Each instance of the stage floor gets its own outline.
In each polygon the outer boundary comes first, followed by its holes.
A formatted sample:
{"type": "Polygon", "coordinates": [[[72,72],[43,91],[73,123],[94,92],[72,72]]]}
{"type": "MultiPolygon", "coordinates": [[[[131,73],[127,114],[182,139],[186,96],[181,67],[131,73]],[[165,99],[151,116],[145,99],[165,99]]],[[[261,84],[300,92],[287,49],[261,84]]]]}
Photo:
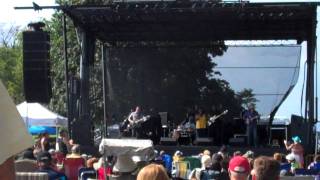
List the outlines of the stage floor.
{"type": "MultiPolygon", "coordinates": [[[[156,144],[155,149],[159,151],[163,150],[167,153],[172,155],[178,150],[182,152],[183,152],[183,154],[188,156],[192,155],[196,155],[202,152],[206,149],[210,150],[212,154],[218,152],[221,146],[202,146],[196,145],[198,146],[190,145],[180,145],[182,146],[176,145],[157,145],[156,144]]],[[[227,146],[228,151],[230,156],[231,155],[236,151],[240,151],[240,152],[244,153],[249,150],[253,151],[255,154],[255,156],[265,155],[268,156],[273,156],[273,154],[277,152],[286,154],[288,153],[286,149],[281,147],[256,147],[258,148],[250,147],[243,147],[231,146],[227,146]]]]}

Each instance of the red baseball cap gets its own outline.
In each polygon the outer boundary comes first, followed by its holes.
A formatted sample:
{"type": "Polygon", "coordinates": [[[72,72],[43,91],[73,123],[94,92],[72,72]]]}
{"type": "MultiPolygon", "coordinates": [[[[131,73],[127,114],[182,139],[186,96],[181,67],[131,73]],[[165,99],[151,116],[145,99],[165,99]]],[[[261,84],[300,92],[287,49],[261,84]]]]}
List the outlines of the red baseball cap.
{"type": "Polygon", "coordinates": [[[229,168],[227,168],[231,171],[239,173],[249,173],[250,169],[249,163],[247,159],[241,156],[236,156],[232,158],[229,163],[229,168]]]}

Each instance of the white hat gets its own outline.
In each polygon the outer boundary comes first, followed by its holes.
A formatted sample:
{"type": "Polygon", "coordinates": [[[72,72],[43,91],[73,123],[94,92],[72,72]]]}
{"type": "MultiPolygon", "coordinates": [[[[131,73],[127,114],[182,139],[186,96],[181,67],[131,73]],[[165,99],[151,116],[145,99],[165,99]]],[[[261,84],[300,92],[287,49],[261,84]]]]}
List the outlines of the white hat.
{"type": "Polygon", "coordinates": [[[133,161],[131,156],[126,154],[124,155],[120,155],[117,157],[117,161],[113,168],[113,171],[116,172],[124,173],[129,172],[133,172],[137,167],[137,166],[133,161]]]}
{"type": "Polygon", "coordinates": [[[181,151],[177,150],[174,154],[174,156],[178,156],[176,155],[182,156],[183,154],[181,151]]]}
{"type": "Polygon", "coordinates": [[[294,154],[288,154],[286,157],[286,159],[291,161],[295,160],[295,158],[294,154]]]}
{"type": "Polygon", "coordinates": [[[212,163],[211,159],[209,155],[203,155],[201,159],[202,167],[202,168],[209,167],[213,164],[212,163]]]}
{"type": "Polygon", "coordinates": [[[55,149],[49,149],[49,151],[47,151],[51,154],[54,154],[56,152],[55,149]]]}
{"type": "Polygon", "coordinates": [[[102,168],[103,162],[103,158],[100,158],[98,162],[94,163],[93,164],[93,168],[97,171],[101,166],[102,168]]]}

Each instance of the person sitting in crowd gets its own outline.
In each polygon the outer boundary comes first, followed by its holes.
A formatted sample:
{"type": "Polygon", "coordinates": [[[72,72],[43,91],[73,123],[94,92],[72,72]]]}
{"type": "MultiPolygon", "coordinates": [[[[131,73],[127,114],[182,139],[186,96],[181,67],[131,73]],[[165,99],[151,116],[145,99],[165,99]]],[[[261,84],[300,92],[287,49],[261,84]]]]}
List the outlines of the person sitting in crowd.
{"type": "Polygon", "coordinates": [[[218,160],[213,162],[210,157],[211,156],[206,155],[203,155],[202,158],[202,168],[196,168],[190,173],[189,178],[189,179],[194,180],[224,180],[222,179],[221,178],[221,166],[218,160]]]}
{"type": "Polygon", "coordinates": [[[252,179],[255,180],[278,180],[279,178],[280,170],[280,166],[279,162],[271,158],[272,157],[261,156],[254,160],[254,167],[251,173],[252,175],[252,179]]]}
{"type": "Polygon", "coordinates": [[[230,160],[229,164],[229,168],[228,168],[230,180],[246,180],[248,177],[250,169],[249,163],[247,159],[241,156],[235,156],[230,160]]]}
{"type": "Polygon", "coordinates": [[[139,173],[138,172],[137,180],[169,180],[169,178],[166,171],[162,165],[154,164],[150,164],[141,169],[139,173]]]}
{"type": "Polygon", "coordinates": [[[279,153],[275,153],[273,156],[274,159],[280,163],[280,171],[284,170],[283,171],[283,173],[288,172],[290,172],[290,167],[291,167],[290,163],[288,163],[284,155],[279,153]]]}
{"type": "Polygon", "coordinates": [[[44,151],[49,151],[50,147],[49,135],[46,131],[45,134],[44,132],[40,140],[40,142],[41,150],[44,151]]]}
{"type": "Polygon", "coordinates": [[[59,131],[59,138],[58,136],[56,147],[56,151],[63,153],[64,156],[66,156],[69,152],[71,150],[71,146],[69,142],[69,138],[66,130],[63,129],[59,131]]]}
{"type": "Polygon", "coordinates": [[[173,162],[177,162],[183,160],[183,153],[182,152],[178,150],[179,151],[176,151],[173,157],[173,162]]]}
{"type": "Polygon", "coordinates": [[[206,155],[211,156],[211,152],[207,149],[203,151],[203,155],[206,155]]]}
{"type": "Polygon", "coordinates": [[[37,158],[37,162],[39,169],[38,168],[37,172],[44,172],[48,174],[49,178],[49,180],[55,180],[60,178],[61,179],[67,179],[64,173],[59,172],[55,170],[52,167],[52,160],[51,155],[47,152],[44,151],[39,153],[37,158]]]}
{"type": "Polygon", "coordinates": [[[76,144],[72,146],[71,150],[71,154],[69,154],[65,157],[68,158],[82,158],[82,156],[80,154],[80,145],[76,144]]]}
{"type": "Polygon", "coordinates": [[[244,155],[240,152],[242,151],[236,151],[233,153],[233,157],[237,156],[241,156],[244,155]]]}
{"type": "Polygon", "coordinates": [[[22,155],[21,159],[15,161],[15,168],[16,172],[32,172],[36,171],[38,167],[37,168],[37,163],[35,158],[33,154],[33,149],[29,148],[23,152],[22,155]]]}
{"type": "Polygon", "coordinates": [[[296,156],[292,154],[288,154],[286,157],[287,160],[290,165],[290,173],[295,174],[295,170],[299,168],[300,168],[300,164],[297,162],[295,158],[296,158],[296,156]]]}
{"type": "Polygon", "coordinates": [[[320,171],[320,155],[316,155],[314,158],[314,160],[308,167],[308,169],[313,170],[320,171]]]}
{"type": "Polygon", "coordinates": [[[230,158],[229,157],[227,146],[223,145],[224,146],[221,146],[220,150],[216,153],[220,154],[223,158],[224,159],[230,158]]]}
{"type": "Polygon", "coordinates": [[[229,161],[228,159],[224,159],[220,162],[221,166],[220,180],[229,180],[229,175],[228,171],[229,161]]]}
{"type": "Polygon", "coordinates": [[[273,157],[274,159],[275,160],[279,162],[280,164],[282,161],[282,155],[279,153],[274,153],[273,157]]]}
{"type": "Polygon", "coordinates": [[[223,160],[227,160],[229,159],[223,156],[219,153],[214,153],[212,156],[212,161],[216,161],[221,162],[223,160]]]}
{"type": "Polygon", "coordinates": [[[113,172],[113,167],[116,160],[116,158],[112,156],[108,156],[106,160],[106,162],[105,163],[102,157],[97,160],[99,161],[93,163],[93,168],[97,171],[98,177],[98,179],[105,179],[105,175],[111,175],[113,172]],[[106,163],[106,166],[103,164],[106,163]]]}
{"type": "Polygon", "coordinates": [[[212,164],[211,159],[212,158],[208,155],[202,155],[201,160],[201,168],[203,169],[210,168],[212,164]]]}
{"type": "Polygon", "coordinates": [[[173,161],[171,156],[169,154],[165,153],[166,152],[162,150],[161,152],[160,150],[160,156],[165,168],[166,168],[166,169],[169,175],[171,173],[172,165],[172,161],[173,161]]]}
{"type": "Polygon", "coordinates": [[[250,166],[251,170],[253,168],[254,158],[254,152],[250,150],[249,150],[242,156],[248,159],[250,166]]]}
{"type": "Polygon", "coordinates": [[[95,157],[93,157],[89,159],[86,161],[86,167],[89,169],[94,169],[93,165],[95,164],[93,163],[96,163],[100,160],[95,157]]]}
{"type": "MultiPolygon", "coordinates": [[[[203,174],[202,176],[206,177],[203,179],[207,179],[210,180],[208,179],[219,180],[221,177],[221,166],[220,162],[215,160],[216,161],[212,161],[210,158],[210,162],[206,162],[205,160],[204,164],[205,162],[205,169],[203,170],[203,174]]],[[[205,155],[205,156],[210,157],[210,156],[205,155]]],[[[206,160],[209,161],[209,159],[206,160]]]]}
{"type": "Polygon", "coordinates": [[[98,162],[98,159],[94,157],[89,159],[86,162],[86,167],[80,168],[78,174],[80,178],[81,179],[96,178],[97,176],[97,172],[94,168],[93,165],[98,162]]]}

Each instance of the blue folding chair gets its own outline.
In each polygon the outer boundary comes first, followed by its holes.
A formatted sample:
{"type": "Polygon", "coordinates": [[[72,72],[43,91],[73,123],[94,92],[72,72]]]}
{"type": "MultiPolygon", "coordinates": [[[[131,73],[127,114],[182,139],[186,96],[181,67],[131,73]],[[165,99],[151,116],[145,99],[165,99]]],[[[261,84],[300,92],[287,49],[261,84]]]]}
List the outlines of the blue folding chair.
{"type": "Polygon", "coordinates": [[[87,168],[83,167],[85,168],[80,168],[78,172],[78,174],[79,180],[87,180],[89,178],[95,178],[96,180],[97,176],[97,173],[95,169],[91,168],[87,168]]]}

